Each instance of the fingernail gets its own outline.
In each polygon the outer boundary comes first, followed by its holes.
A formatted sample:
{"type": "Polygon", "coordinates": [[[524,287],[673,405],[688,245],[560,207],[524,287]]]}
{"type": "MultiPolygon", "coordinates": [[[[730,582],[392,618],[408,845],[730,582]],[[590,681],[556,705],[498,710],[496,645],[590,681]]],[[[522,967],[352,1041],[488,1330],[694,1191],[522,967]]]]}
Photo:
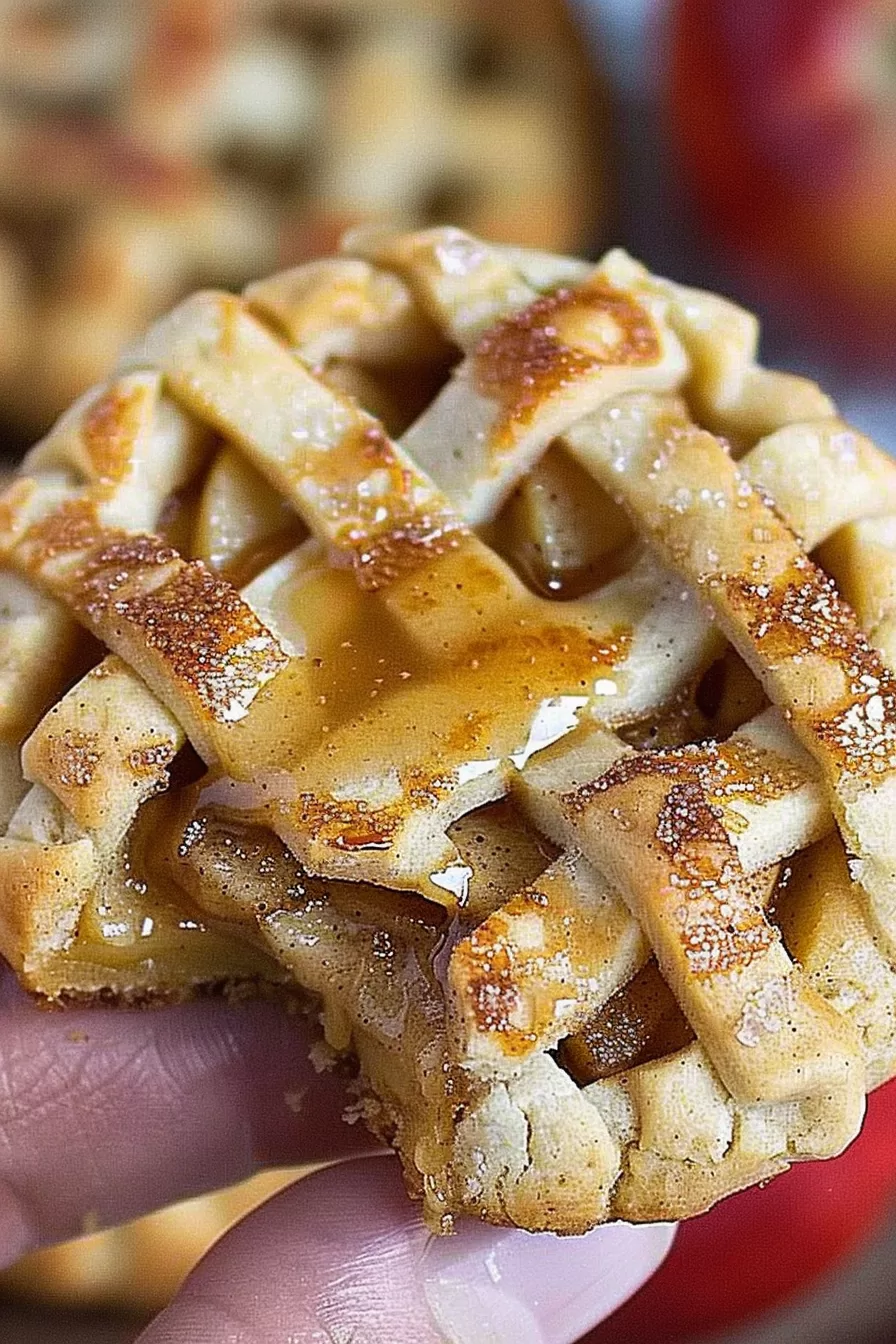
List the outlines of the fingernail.
{"type": "Polygon", "coordinates": [[[37,1229],[33,1219],[27,1211],[13,1188],[6,1181],[0,1181],[0,1268],[6,1268],[38,1245],[37,1229]]]}
{"type": "Polygon", "coordinates": [[[455,1237],[431,1239],[419,1263],[424,1296],[442,1338],[453,1344],[570,1344],[623,1303],[658,1267],[671,1245],[675,1228],[668,1224],[633,1226],[618,1223],[575,1238],[502,1231],[477,1225],[462,1226],[455,1237]]]}

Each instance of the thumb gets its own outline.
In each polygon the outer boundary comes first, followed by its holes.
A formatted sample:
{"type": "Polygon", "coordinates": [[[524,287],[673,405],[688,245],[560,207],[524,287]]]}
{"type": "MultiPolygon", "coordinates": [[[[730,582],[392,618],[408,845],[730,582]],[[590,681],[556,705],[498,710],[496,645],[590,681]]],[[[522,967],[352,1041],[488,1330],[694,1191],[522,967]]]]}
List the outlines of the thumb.
{"type": "Polygon", "coordinates": [[[180,1294],[139,1339],[138,1344],[327,1344],[337,1340],[376,1344],[570,1344],[620,1305],[662,1263],[675,1231],[666,1225],[604,1227],[578,1239],[537,1236],[464,1222],[453,1237],[431,1237],[404,1190],[396,1161],[372,1156],[316,1172],[268,1201],[222,1238],[190,1276],[180,1294]]]}

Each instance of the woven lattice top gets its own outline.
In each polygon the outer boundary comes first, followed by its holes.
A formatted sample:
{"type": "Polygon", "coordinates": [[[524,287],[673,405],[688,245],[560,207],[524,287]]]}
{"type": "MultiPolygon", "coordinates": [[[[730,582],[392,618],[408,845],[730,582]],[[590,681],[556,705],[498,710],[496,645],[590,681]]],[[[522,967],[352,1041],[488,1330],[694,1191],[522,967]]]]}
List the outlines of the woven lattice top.
{"type": "Polygon", "coordinates": [[[0,342],[0,383],[6,418],[37,434],[85,388],[107,374],[122,346],[186,293],[207,284],[239,286],[249,277],[332,250],[346,225],[368,218],[419,225],[452,219],[494,238],[561,250],[593,241],[602,213],[593,98],[586,62],[562,0],[528,0],[508,8],[470,0],[37,0],[10,0],[0,11],[0,289],[5,317],[0,342]]]}
{"type": "Polygon", "coordinates": [[[846,423],[814,384],[757,365],[755,319],[722,299],[656,278],[619,251],[594,266],[441,229],[415,234],[356,231],[338,255],[252,285],[243,297],[201,292],[154,325],[106,384],[82,398],[32,451],[0,508],[4,606],[0,743],[6,838],[0,843],[1,947],[32,991],[54,999],[179,997],[213,981],[246,991],[261,980],[306,992],[320,1008],[328,1048],[357,1059],[359,1106],[372,1128],[395,1144],[435,1226],[462,1212],[532,1228],[578,1231],[606,1218],[679,1218],[799,1160],[836,1154],[858,1132],[866,1090],[896,1072],[896,894],[895,465],[846,423]]]}

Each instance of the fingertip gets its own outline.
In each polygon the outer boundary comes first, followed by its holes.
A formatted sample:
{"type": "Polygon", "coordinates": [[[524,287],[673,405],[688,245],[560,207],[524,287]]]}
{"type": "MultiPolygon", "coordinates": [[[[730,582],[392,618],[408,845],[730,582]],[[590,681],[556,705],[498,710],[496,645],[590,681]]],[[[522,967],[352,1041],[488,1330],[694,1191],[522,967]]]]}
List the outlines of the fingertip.
{"type": "Polygon", "coordinates": [[[225,1336],[236,1344],[272,1344],[285,1338],[362,1338],[372,1344],[491,1344],[498,1339],[520,1344],[570,1344],[613,1311],[656,1270],[670,1247],[674,1230],[667,1226],[607,1226],[580,1238],[555,1238],[464,1223],[450,1239],[431,1236],[408,1198],[395,1160],[364,1158],[316,1173],[269,1201],[221,1240],[196,1270],[177,1299],[141,1338],[140,1344],[189,1344],[202,1338],[201,1322],[220,1330],[237,1320],[245,1332],[225,1336]]]}
{"type": "Polygon", "coordinates": [[[617,1309],[656,1271],[668,1252],[675,1234],[673,1226],[615,1224],[594,1229],[584,1236],[565,1238],[514,1231],[499,1233],[482,1225],[469,1227],[454,1241],[433,1240],[423,1280],[426,1301],[443,1334],[457,1344],[482,1344],[491,1339],[513,1340],[515,1344],[571,1344],[617,1309]]]}
{"type": "Polygon", "coordinates": [[[173,1303],[142,1334],[137,1344],[195,1344],[219,1336],[231,1344],[281,1344],[284,1339],[308,1340],[355,1339],[386,1344],[444,1344],[422,1305],[414,1270],[428,1238],[417,1208],[406,1196],[395,1159],[369,1156],[315,1172],[272,1198],[220,1239],[194,1271],[173,1303]]]}

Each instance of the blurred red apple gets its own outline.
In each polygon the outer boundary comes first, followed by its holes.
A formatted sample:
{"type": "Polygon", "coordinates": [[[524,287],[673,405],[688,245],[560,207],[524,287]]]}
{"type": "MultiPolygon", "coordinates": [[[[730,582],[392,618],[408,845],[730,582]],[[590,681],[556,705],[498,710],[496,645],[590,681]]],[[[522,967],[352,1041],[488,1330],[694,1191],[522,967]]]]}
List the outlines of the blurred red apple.
{"type": "Polygon", "coordinates": [[[672,129],[688,189],[710,231],[735,250],[768,305],[802,319],[827,346],[846,357],[887,367],[896,355],[896,0],[675,0],[670,19],[669,101],[672,129]]]}

